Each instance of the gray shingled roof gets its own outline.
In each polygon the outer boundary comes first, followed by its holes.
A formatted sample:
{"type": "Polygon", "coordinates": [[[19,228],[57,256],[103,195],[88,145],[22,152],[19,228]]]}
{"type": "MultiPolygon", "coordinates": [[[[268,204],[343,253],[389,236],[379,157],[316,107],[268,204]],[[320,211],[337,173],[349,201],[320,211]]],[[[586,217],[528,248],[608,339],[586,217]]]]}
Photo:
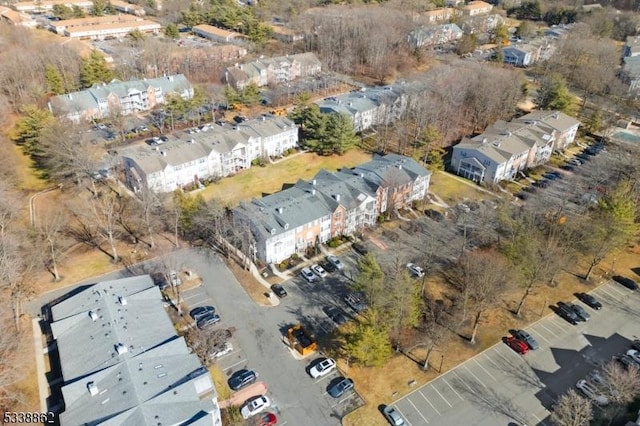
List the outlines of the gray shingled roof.
{"type": "Polygon", "coordinates": [[[521,122],[538,121],[552,128],[561,132],[564,132],[575,126],[580,124],[580,121],[560,111],[544,110],[540,110],[538,111],[534,111],[528,114],[518,118],[513,121],[521,122]]]}
{"type": "Polygon", "coordinates": [[[192,418],[206,416],[211,425],[211,413],[217,410],[215,402],[217,396],[210,377],[196,356],[191,354],[183,338],[178,336],[163,307],[161,294],[149,275],[97,283],[53,306],[51,329],[56,340],[65,384],[62,389],[66,409],[60,416],[62,425],[96,424],[128,424],[135,425],[182,424],[192,418]],[[96,391],[92,395],[90,388],[96,391]]]}
{"type": "Polygon", "coordinates": [[[285,117],[271,116],[262,116],[256,119],[246,121],[237,125],[238,129],[246,134],[263,138],[269,138],[280,134],[287,130],[297,127],[294,122],[285,117]]]}

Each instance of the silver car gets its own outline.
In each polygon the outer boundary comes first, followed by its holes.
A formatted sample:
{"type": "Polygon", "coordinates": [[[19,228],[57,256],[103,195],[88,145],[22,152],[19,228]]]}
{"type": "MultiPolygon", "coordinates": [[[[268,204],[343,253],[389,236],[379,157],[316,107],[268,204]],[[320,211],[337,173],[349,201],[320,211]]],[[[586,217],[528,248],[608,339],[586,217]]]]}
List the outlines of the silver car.
{"type": "Polygon", "coordinates": [[[306,267],[301,270],[301,274],[305,280],[306,280],[311,283],[316,281],[319,278],[308,268],[306,267]]]}
{"type": "Polygon", "coordinates": [[[391,406],[385,406],[383,410],[382,409],[383,414],[387,420],[390,424],[396,426],[400,426],[405,425],[405,421],[401,414],[397,410],[391,406]]]}
{"type": "Polygon", "coordinates": [[[335,268],[339,270],[343,270],[344,269],[344,265],[339,258],[333,255],[329,255],[327,258],[327,261],[332,264],[335,268]]]}

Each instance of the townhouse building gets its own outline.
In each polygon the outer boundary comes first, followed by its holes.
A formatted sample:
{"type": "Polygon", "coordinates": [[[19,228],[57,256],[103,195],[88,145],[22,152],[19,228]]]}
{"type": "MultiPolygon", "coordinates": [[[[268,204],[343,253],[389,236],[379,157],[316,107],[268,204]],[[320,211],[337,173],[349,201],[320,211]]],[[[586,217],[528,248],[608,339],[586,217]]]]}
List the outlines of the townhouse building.
{"type": "Polygon", "coordinates": [[[462,14],[460,10],[453,8],[448,7],[448,8],[435,9],[422,13],[422,17],[429,23],[432,24],[447,21],[462,14]]]}
{"type": "Polygon", "coordinates": [[[475,16],[490,13],[493,7],[494,6],[483,1],[471,1],[462,7],[463,14],[467,16],[475,16]]]}
{"type": "Polygon", "coordinates": [[[260,87],[266,86],[271,83],[276,84],[285,83],[301,77],[307,77],[317,75],[321,72],[322,68],[321,63],[313,53],[306,53],[268,58],[261,58],[258,60],[242,64],[238,64],[232,67],[225,69],[223,77],[224,82],[237,90],[241,90],[252,83],[260,87]]]}
{"type": "Polygon", "coordinates": [[[177,94],[186,99],[193,97],[193,87],[183,74],[179,74],[159,78],[128,81],[124,82],[115,80],[110,83],[98,85],[84,90],[56,96],[49,101],[48,107],[56,116],[64,116],[70,120],[76,122],[83,120],[103,119],[115,114],[128,115],[138,112],[151,110],[157,105],[163,104],[168,94],[177,94]]]}
{"type": "Polygon", "coordinates": [[[192,185],[199,185],[202,180],[229,176],[251,167],[251,162],[256,159],[282,155],[286,151],[297,146],[298,140],[298,128],[293,122],[283,117],[263,116],[257,119],[247,121],[236,127],[212,125],[204,125],[199,131],[181,132],[168,136],[166,141],[152,146],[140,145],[122,150],[120,154],[124,166],[126,185],[136,192],[144,187],[160,193],[169,192],[192,185]]]}
{"type": "Polygon", "coordinates": [[[431,174],[413,159],[395,154],[382,156],[376,155],[371,161],[350,169],[343,169],[334,173],[322,170],[309,181],[299,180],[290,188],[261,198],[242,203],[234,211],[234,219],[239,225],[249,227],[255,239],[255,253],[257,258],[268,263],[278,263],[296,253],[303,254],[307,248],[326,242],[334,237],[351,234],[363,228],[375,226],[377,217],[383,213],[408,206],[414,201],[426,197],[431,174]]]}
{"type": "MultiPolygon", "coordinates": [[[[93,1],[87,0],[39,0],[35,1],[19,2],[11,4],[11,7],[18,11],[31,14],[50,13],[56,5],[63,5],[69,8],[79,8],[85,11],[90,10],[93,6],[93,1]]],[[[110,3],[113,8],[119,12],[140,16],[142,16],[146,14],[144,7],[129,3],[127,1],[119,0],[111,0],[110,3]]]]}
{"type": "Polygon", "coordinates": [[[408,36],[408,41],[411,46],[415,48],[418,48],[426,46],[434,46],[446,44],[461,39],[464,33],[457,24],[442,24],[444,25],[428,26],[421,26],[411,31],[408,36]]]}
{"type": "Polygon", "coordinates": [[[206,24],[202,24],[193,27],[192,30],[194,34],[212,41],[224,43],[243,44],[247,38],[243,34],[236,32],[227,30],[206,24]]]}
{"type": "Polygon", "coordinates": [[[637,92],[640,87],[640,36],[628,36],[623,47],[622,62],[622,68],[620,71],[619,75],[621,79],[628,87],[630,92],[637,92]]]}
{"type": "Polygon", "coordinates": [[[514,179],[520,171],[546,163],[549,159],[553,151],[565,149],[574,140],[580,122],[564,113],[556,111],[536,111],[508,122],[499,121],[486,129],[483,133],[472,138],[465,138],[453,148],[450,170],[457,174],[478,183],[496,183],[501,181],[514,179]]]}
{"type": "Polygon", "coordinates": [[[112,15],[64,20],[50,23],[49,28],[58,34],[73,38],[86,39],[103,39],[111,37],[116,38],[124,37],[133,31],[137,30],[143,33],[158,33],[162,26],[156,22],[147,20],[133,15],[119,14],[121,15],[112,15]]]}

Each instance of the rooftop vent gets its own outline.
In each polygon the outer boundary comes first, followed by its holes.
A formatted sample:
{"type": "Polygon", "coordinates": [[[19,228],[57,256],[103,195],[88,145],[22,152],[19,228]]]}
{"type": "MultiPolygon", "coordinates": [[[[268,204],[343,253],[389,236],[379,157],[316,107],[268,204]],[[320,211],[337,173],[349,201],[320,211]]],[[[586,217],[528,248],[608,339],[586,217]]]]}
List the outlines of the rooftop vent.
{"type": "Polygon", "coordinates": [[[94,321],[95,321],[99,318],[98,317],[97,313],[91,310],[90,310],[88,314],[90,318],[94,321]]]}
{"type": "Polygon", "coordinates": [[[334,196],[335,200],[339,202],[340,200],[340,194],[335,194],[334,196]]]}
{"type": "Polygon", "coordinates": [[[162,156],[166,156],[168,154],[164,151],[160,151],[160,153],[162,156]]]}
{"type": "Polygon", "coordinates": [[[191,144],[195,143],[195,140],[194,139],[190,139],[187,141],[190,145],[191,144]]]}
{"type": "Polygon", "coordinates": [[[91,396],[94,396],[98,394],[98,388],[94,381],[91,381],[87,383],[87,388],[91,396]]]}
{"type": "Polygon", "coordinates": [[[315,186],[317,182],[316,183],[316,179],[313,179],[311,183],[312,183],[313,186],[315,186]]]}
{"type": "Polygon", "coordinates": [[[277,207],[276,210],[278,214],[282,214],[284,210],[284,207],[277,207]]]}
{"type": "Polygon", "coordinates": [[[119,296],[118,299],[118,303],[122,305],[123,306],[127,305],[127,301],[126,297],[122,296],[119,296]]]}
{"type": "Polygon", "coordinates": [[[484,144],[488,143],[488,139],[485,137],[483,137],[482,142],[482,144],[484,144]]]}
{"type": "Polygon", "coordinates": [[[119,343],[115,345],[116,353],[117,351],[118,355],[122,355],[128,352],[128,350],[127,346],[121,343],[119,343]]]}
{"type": "Polygon", "coordinates": [[[311,190],[311,195],[314,196],[315,196],[316,192],[316,190],[314,189],[311,190]]]}

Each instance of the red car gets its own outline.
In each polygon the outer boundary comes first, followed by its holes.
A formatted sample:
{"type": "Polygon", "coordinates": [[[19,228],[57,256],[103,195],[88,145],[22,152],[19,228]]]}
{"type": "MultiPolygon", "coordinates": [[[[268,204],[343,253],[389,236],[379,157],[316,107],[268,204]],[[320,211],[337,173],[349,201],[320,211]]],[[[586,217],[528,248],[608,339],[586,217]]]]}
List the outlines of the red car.
{"type": "Polygon", "coordinates": [[[275,426],[277,423],[277,418],[275,414],[270,412],[268,412],[263,414],[257,424],[257,425],[262,426],[275,426]]]}
{"type": "Polygon", "coordinates": [[[528,345],[524,342],[512,336],[506,337],[505,341],[507,345],[511,347],[513,350],[522,355],[524,355],[528,353],[529,349],[528,345]]]}

